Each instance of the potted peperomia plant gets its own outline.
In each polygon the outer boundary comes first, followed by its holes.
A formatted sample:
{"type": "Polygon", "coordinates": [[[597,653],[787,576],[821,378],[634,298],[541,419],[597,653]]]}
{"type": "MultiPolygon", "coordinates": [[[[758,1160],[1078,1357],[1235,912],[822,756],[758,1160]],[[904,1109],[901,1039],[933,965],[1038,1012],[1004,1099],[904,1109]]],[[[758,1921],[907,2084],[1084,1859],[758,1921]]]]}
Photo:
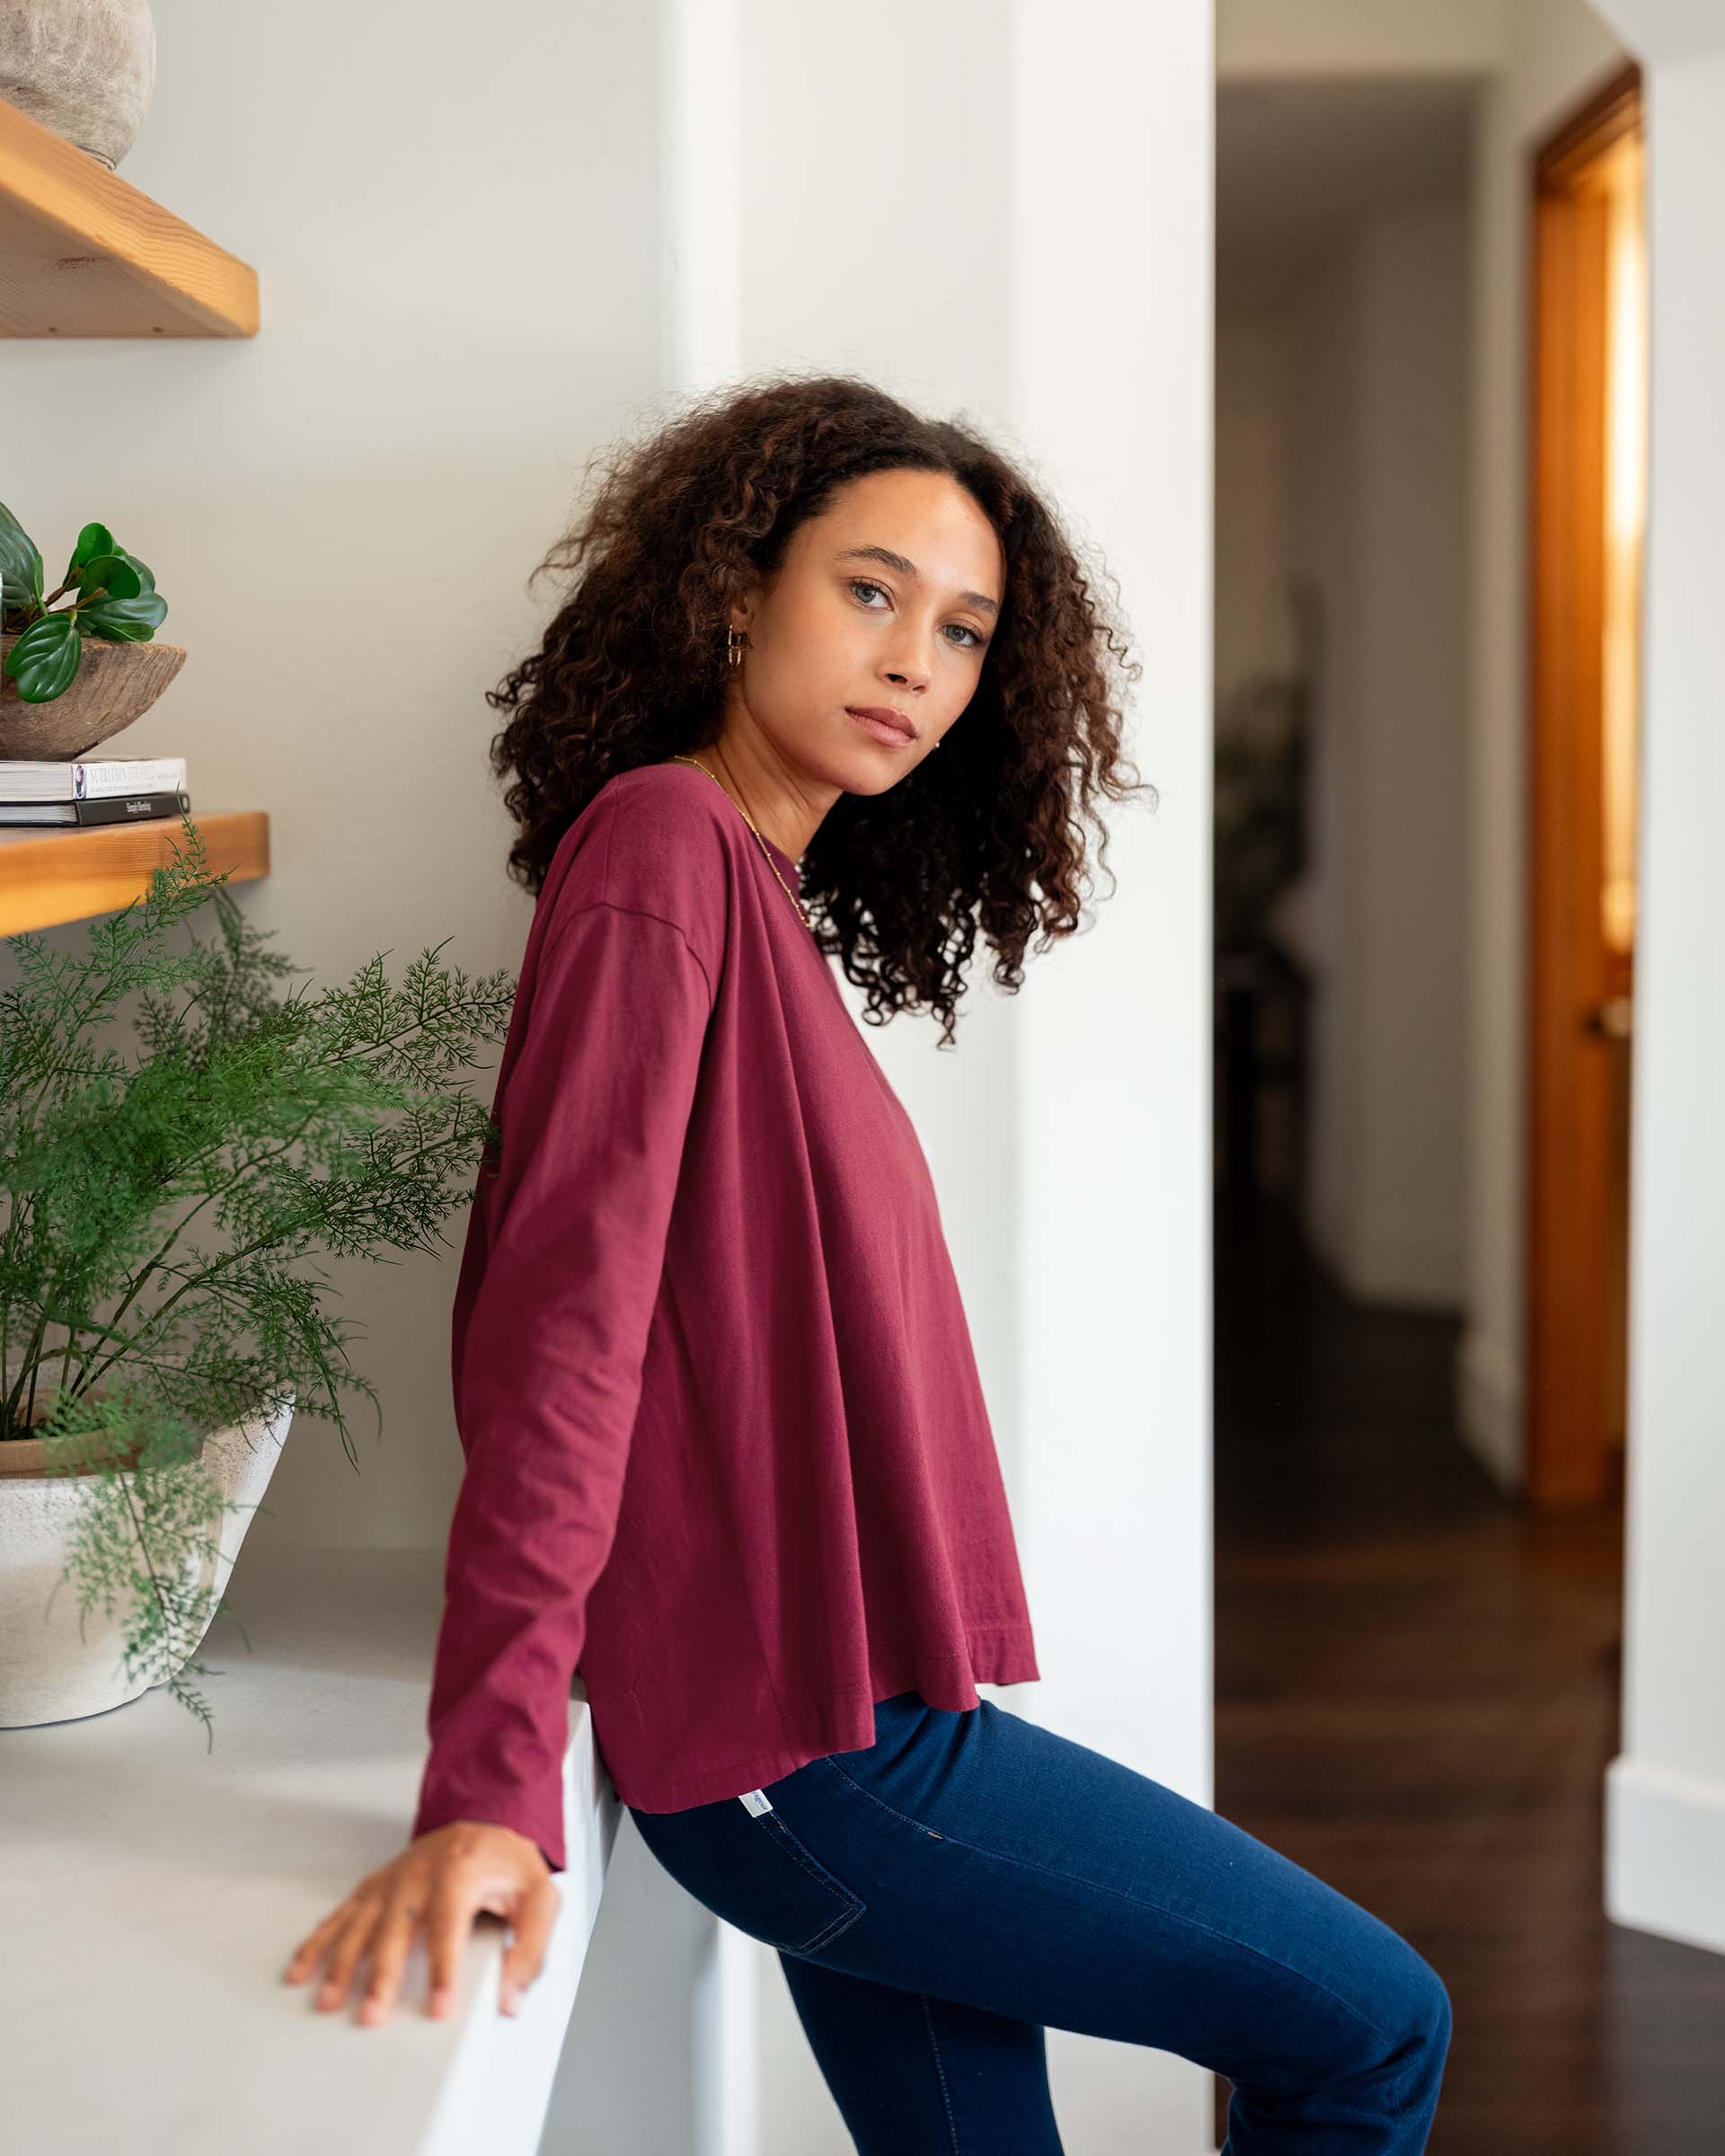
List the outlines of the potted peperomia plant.
{"type": "Polygon", "coordinates": [[[94,521],[83,526],[59,585],[46,592],[43,555],[7,507],[0,502],[0,757],[73,758],[121,730],[154,703],[184,664],[185,649],[154,641],[167,610],[148,565],[119,545],[107,526],[94,521]]]}
{"type": "Polygon", "coordinates": [[[334,1422],[357,1469],[341,1392],[376,1392],[348,1363],[349,1328],[323,1310],[319,1252],[385,1261],[388,1250],[432,1250],[496,1127],[464,1077],[475,1043],[505,1038],[515,985],[507,971],[472,979],[426,949],[392,987],[380,953],[342,985],[277,995],[274,984],[298,969],[271,950],[208,865],[195,822],[182,810],[182,840],[140,900],[91,923],[82,960],[23,932],[6,939],[17,974],[0,996],[0,1727],[69,1719],[117,1705],[161,1683],[210,1728],[209,1704],[184,1675],[215,1615],[250,1515],[295,1412],[334,1422]],[[220,938],[168,949],[167,932],[213,900],[220,938]],[[128,1001],[137,1054],[98,1040],[128,1001]]]}

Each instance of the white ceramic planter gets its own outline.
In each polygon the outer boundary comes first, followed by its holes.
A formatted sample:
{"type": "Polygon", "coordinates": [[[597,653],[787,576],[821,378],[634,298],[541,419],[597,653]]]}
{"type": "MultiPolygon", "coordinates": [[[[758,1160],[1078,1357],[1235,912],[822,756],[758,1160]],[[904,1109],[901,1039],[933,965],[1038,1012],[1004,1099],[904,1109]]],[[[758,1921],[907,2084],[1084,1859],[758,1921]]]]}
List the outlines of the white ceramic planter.
{"type": "MultiPolygon", "coordinates": [[[[120,1596],[111,1617],[96,1608],[81,1618],[75,1582],[64,1577],[84,1478],[45,1473],[41,1439],[0,1443],[0,1727],[11,1728],[78,1719],[122,1705],[167,1679],[127,1676],[121,1647],[130,1610],[120,1596]]],[[[243,1537],[269,1481],[292,1418],[291,1399],[276,1415],[248,1418],[207,1436],[199,1457],[223,1498],[245,1508],[224,1514],[214,1532],[221,1554],[197,1560],[195,1586],[202,1592],[214,1591],[210,1610],[225,1591],[243,1537]]]]}

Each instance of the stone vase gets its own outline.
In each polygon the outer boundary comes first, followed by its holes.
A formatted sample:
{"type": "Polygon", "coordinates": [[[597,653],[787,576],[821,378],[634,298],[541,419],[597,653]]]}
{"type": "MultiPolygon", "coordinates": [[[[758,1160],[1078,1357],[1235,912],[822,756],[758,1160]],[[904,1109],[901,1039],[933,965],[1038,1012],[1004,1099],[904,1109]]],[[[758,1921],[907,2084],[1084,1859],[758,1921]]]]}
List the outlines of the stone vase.
{"type": "Polygon", "coordinates": [[[149,0],[0,0],[0,96],[38,121],[72,142],[111,169],[116,169],[136,140],[152,100],[156,71],[156,40],[149,0]]]}
{"type": "MultiPolygon", "coordinates": [[[[111,1617],[97,1607],[81,1616],[75,1582],[65,1576],[84,1476],[48,1472],[42,1439],[0,1441],[0,1729],[85,1718],[127,1703],[168,1679],[126,1675],[122,1650],[123,1630],[135,1605],[117,1595],[111,1617]]],[[[220,1556],[201,1553],[187,1568],[187,1584],[197,1592],[223,1595],[256,1505],[261,1502],[292,1419],[291,1400],[273,1417],[257,1413],[207,1436],[199,1458],[223,1498],[244,1508],[224,1514],[212,1531],[220,1556]]],[[[190,1662],[201,1642],[201,1633],[184,1657],[190,1662]]],[[[114,1469],[124,1480],[135,1479],[133,1471],[114,1469]]]]}

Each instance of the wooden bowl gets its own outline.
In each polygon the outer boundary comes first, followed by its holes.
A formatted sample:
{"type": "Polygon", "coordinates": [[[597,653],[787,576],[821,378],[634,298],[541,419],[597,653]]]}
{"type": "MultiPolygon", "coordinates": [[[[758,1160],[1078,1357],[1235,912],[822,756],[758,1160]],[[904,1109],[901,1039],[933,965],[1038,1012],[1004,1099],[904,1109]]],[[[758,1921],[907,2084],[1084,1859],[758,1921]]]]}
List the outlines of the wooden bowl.
{"type": "MultiPolygon", "coordinates": [[[[84,638],[80,668],[61,696],[40,704],[22,701],[15,681],[0,671],[0,759],[69,760],[84,756],[89,750],[123,730],[155,702],[185,664],[186,649],[156,641],[120,642],[93,635],[84,638]]],[[[18,639],[15,633],[0,634],[0,666],[18,639]]]]}

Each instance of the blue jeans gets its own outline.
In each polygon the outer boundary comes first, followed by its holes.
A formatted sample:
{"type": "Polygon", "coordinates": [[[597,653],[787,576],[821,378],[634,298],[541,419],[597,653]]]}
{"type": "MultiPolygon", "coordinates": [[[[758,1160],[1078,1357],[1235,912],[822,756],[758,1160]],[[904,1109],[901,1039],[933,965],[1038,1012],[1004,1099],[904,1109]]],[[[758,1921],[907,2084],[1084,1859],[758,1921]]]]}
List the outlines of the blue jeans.
{"type": "Polygon", "coordinates": [[[986,1700],[969,1710],[935,1710],[911,1691],[875,1703],[873,1745],[809,1761],[748,1802],[734,1797],[668,1813],[630,1812],[647,1846],[668,1874],[712,1913],[777,1949],[793,2002],[821,2072],[862,2156],[1060,2156],[1046,2071],[1044,2029],[1056,2027],[1170,2051],[1223,2074],[1233,2085],[1224,2156],[1411,2156],[1426,2148],[1448,2046],[1451,2003],[1436,1972],[1398,1933],[1334,1889],[1215,1813],[1133,1770],[986,1700]]]}

